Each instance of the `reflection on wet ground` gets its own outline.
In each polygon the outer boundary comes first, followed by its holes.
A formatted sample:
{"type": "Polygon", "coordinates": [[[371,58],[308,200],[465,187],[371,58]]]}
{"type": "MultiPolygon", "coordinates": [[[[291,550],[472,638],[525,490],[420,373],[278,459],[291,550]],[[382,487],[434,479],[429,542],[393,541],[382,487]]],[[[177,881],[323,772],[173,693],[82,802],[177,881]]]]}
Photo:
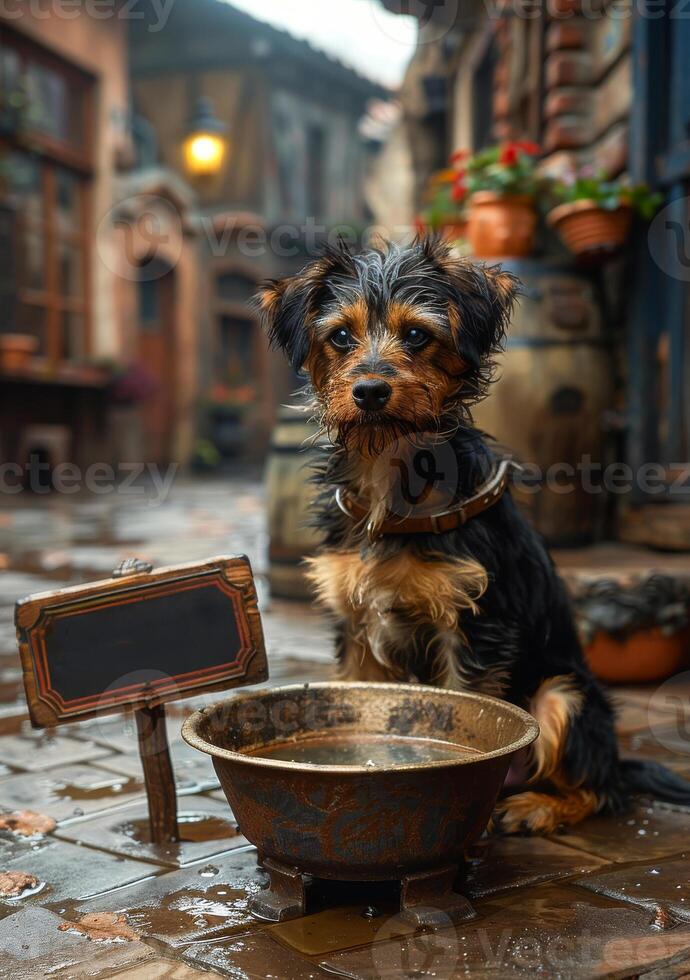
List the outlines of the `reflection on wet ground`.
{"type": "MultiPolygon", "coordinates": [[[[325,679],[331,673],[330,628],[313,607],[270,601],[265,586],[265,536],[262,487],[251,480],[178,481],[160,507],[141,499],[12,498],[0,513],[0,808],[11,815],[0,832],[0,867],[8,874],[0,901],[0,975],[17,980],[120,977],[124,980],[199,980],[212,974],[240,980],[316,980],[336,976],[354,978],[529,978],[630,977],[663,980],[690,974],[690,860],[690,810],[641,800],[627,815],[594,818],[551,839],[483,839],[472,848],[455,888],[470,896],[478,917],[460,927],[421,933],[400,918],[398,883],[312,882],[305,918],[276,925],[258,921],[249,910],[249,899],[266,882],[255,851],[243,837],[221,792],[210,760],[181,741],[178,729],[191,711],[219,695],[169,705],[169,728],[183,840],[175,845],[150,844],[143,779],[132,715],[109,716],[43,734],[32,731],[27,721],[11,609],[16,597],[103,576],[132,552],[159,565],[242,551],[250,556],[256,574],[273,684],[325,679]],[[12,826],[43,828],[28,837],[12,832],[12,826]],[[116,926],[86,935],[94,921],[116,926]]],[[[624,753],[661,759],[690,774],[690,745],[661,700],[645,688],[618,690],[619,719],[624,753]]],[[[690,699],[688,676],[675,684],[675,697],[690,699]]]]}

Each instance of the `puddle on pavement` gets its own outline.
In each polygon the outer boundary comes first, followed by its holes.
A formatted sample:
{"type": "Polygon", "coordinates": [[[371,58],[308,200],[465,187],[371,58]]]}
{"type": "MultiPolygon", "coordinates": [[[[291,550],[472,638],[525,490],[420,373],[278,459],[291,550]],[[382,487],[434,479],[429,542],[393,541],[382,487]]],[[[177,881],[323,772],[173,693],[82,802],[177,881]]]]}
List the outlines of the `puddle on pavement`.
{"type": "Polygon", "coordinates": [[[11,904],[20,902],[20,901],[37,895],[44,892],[47,888],[47,882],[43,881],[39,881],[35,886],[24,888],[20,894],[13,896],[7,896],[2,900],[11,904]]]}
{"type": "Polygon", "coordinates": [[[111,777],[103,780],[97,780],[87,786],[74,783],[56,783],[52,788],[56,797],[67,800],[80,801],[89,801],[105,799],[136,791],[141,785],[141,781],[134,778],[127,778],[119,779],[111,777]]]}
{"type": "MultiPolygon", "coordinates": [[[[222,818],[217,816],[200,813],[184,813],[178,815],[178,826],[180,837],[179,843],[197,843],[235,838],[239,835],[239,829],[235,821],[222,818]]],[[[113,828],[113,833],[120,833],[136,842],[147,844],[151,843],[149,823],[148,818],[142,818],[124,823],[113,828]]]]}
{"type": "Polygon", "coordinates": [[[204,888],[185,887],[170,893],[161,898],[157,896],[150,903],[123,910],[128,924],[141,936],[158,936],[174,940],[176,945],[195,942],[202,936],[230,933],[240,927],[246,927],[248,923],[248,898],[245,891],[240,892],[222,882],[204,888]]]}

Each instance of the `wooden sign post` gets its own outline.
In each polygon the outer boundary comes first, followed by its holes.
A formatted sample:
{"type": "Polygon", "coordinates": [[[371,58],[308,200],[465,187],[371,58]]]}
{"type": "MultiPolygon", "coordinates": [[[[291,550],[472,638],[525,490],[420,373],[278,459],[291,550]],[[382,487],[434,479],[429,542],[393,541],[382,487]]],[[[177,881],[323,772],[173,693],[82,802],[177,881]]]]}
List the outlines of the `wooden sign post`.
{"type": "Polygon", "coordinates": [[[152,565],[131,558],[121,564],[109,580],[33,595],[16,603],[15,616],[25,689],[33,727],[50,727],[134,708],[148,800],[151,838],[155,844],[178,840],[175,784],[166,731],[165,702],[260,682],[268,678],[266,653],[251,566],[247,558],[223,556],[198,564],[189,564],[153,570],[152,565]]]}

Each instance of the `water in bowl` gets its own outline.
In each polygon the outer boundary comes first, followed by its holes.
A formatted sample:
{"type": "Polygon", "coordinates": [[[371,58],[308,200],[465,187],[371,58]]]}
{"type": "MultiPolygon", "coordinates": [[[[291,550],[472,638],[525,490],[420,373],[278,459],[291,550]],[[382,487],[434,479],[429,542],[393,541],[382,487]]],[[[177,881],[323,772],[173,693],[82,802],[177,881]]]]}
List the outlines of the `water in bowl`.
{"type": "Polygon", "coordinates": [[[327,766],[363,766],[373,768],[389,768],[397,766],[416,765],[441,761],[455,761],[480,754],[476,749],[446,741],[416,737],[350,733],[317,735],[263,746],[247,753],[256,757],[305,764],[327,766]]]}

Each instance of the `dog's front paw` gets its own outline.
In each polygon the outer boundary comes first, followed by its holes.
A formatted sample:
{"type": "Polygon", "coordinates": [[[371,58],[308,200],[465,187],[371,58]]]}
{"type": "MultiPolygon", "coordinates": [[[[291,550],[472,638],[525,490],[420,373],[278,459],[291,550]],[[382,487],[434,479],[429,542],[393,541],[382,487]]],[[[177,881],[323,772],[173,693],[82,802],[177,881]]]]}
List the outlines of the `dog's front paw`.
{"type": "Polygon", "coordinates": [[[507,797],[498,804],[492,817],[490,828],[494,833],[513,834],[536,834],[545,835],[554,833],[564,826],[576,824],[597,810],[598,802],[596,794],[586,789],[577,789],[562,796],[529,791],[507,797]]]}
{"type": "Polygon", "coordinates": [[[489,827],[491,833],[504,834],[548,834],[556,830],[558,826],[553,811],[556,800],[546,794],[534,792],[523,792],[504,799],[495,808],[489,827]]]}

